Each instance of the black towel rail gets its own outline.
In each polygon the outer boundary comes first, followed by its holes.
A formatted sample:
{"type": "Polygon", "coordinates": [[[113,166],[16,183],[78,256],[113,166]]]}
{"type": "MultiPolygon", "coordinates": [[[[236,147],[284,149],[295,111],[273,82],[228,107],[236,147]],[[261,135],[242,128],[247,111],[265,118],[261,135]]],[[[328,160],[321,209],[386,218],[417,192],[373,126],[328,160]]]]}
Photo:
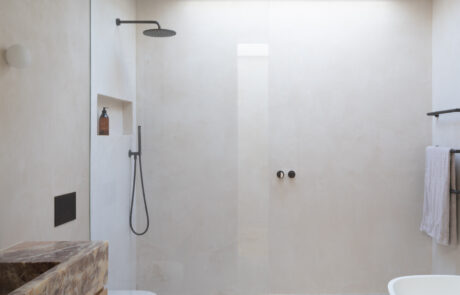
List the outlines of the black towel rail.
{"type": "Polygon", "coordinates": [[[427,113],[428,116],[435,116],[437,118],[440,116],[438,115],[444,114],[458,112],[460,112],[460,108],[454,108],[456,109],[452,109],[439,111],[427,113]]]}

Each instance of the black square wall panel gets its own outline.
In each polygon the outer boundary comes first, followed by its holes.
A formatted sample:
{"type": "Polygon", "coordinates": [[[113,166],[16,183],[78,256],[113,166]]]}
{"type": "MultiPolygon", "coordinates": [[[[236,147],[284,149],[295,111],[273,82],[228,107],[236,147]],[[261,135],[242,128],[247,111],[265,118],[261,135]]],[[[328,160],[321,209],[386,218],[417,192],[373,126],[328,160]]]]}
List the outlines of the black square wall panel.
{"type": "Polygon", "coordinates": [[[54,219],[55,227],[76,219],[76,192],[54,197],[54,219]]]}

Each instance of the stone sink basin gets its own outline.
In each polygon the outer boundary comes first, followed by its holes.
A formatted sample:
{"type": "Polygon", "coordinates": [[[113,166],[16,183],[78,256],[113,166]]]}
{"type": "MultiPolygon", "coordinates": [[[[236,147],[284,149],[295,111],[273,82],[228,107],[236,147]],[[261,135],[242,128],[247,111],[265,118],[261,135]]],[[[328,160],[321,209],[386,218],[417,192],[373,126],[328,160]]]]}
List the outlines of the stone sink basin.
{"type": "Polygon", "coordinates": [[[68,242],[24,242],[0,251],[0,295],[27,295],[50,294],[86,295],[104,294],[104,287],[107,281],[108,269],[108,243],[96,241],[68,242]]]}

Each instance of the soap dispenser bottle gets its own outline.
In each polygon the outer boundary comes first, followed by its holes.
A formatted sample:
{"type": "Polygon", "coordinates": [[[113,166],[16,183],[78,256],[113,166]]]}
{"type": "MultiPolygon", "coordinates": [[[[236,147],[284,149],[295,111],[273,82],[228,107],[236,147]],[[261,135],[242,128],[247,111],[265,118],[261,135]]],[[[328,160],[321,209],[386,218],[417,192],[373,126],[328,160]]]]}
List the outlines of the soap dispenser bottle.
{"type": "Polygon", "coordinates": [[[109,135],[109,118],[107,112],[106,107],[103,107],[103,109],[99,119],[99,135],[109,135]]]}

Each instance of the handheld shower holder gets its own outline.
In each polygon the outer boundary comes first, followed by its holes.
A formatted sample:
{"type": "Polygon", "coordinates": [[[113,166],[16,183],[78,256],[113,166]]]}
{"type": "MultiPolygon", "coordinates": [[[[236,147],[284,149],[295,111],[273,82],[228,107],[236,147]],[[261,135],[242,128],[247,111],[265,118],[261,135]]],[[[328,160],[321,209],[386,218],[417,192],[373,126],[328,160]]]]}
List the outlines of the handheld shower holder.
{"type": "Polygon", "coordinates": [[[128,155],[130,159],[132,156],[138,157],[136,156],[140,156],[140,153],[139,152],[135,152],[131,151],[131,150],[130,148],[128,155]]]}

